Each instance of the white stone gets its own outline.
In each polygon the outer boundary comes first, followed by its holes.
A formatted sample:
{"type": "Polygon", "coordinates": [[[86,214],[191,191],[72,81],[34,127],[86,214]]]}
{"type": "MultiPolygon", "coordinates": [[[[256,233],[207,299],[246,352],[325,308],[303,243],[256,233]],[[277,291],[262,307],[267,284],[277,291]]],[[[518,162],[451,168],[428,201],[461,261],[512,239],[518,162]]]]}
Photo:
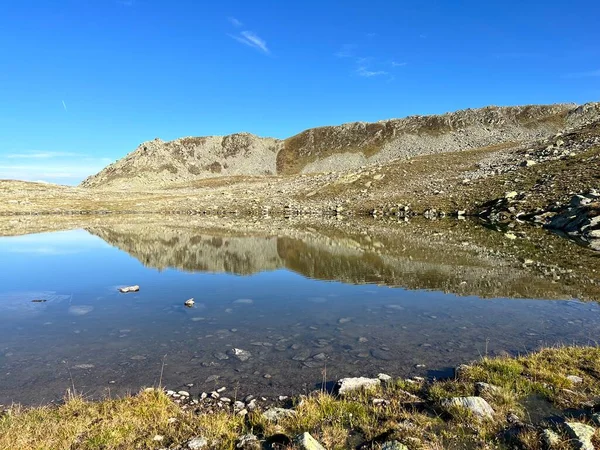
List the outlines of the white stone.
{"type": "Polygon", "coordinates": [[[350,392],[363,389],[367,389],[379,386],[381,384],[381,380],[378,378],[354,377],[356,378],[344,378],[338,381],[337,386],[337,390],[340,395],[344,395],[350,392]]]}

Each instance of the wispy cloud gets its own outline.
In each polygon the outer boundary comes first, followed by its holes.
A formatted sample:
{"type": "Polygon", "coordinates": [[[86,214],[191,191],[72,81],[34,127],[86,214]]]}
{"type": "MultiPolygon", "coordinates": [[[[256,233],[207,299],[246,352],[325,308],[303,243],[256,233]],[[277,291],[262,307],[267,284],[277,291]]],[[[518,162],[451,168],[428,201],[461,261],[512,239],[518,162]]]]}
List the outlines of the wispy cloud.
{"type": "Polygon", "coordinates": [[[248,46],[256,49],[266,54],[270,54],[270,51],[265,40],[264,40],[254,33],[250,31],[243,31],[237,35],[228,35],[237,41],[248,46]]]}
{"type": "Polygon", "coordinates": [[[80,154],[72,152],[68,152],[38,151],[29,151],[31,152],[13,153],[6,154],[6,158],[11,159],[46,159],[62,157],[81,156],[80,154]]]}
{"type": "Polygon", "coordinates": [[[238,28],[243,26],[243,23],[239,20],[237,18],[233,17],[230,16],[229,18],[228,16],[228,20],[233,26],[238,28]]]}
{"type": "Polygon", "coordinates": [[[351,58],[355,56],[355,53],[357,46],[353,44],[344,44],[340,50],[334,54],[336,57],[341,58],[351,58]]]}
{"type": "Polygon", "coordinates": [[[364,52],[361,56],[359,46],[355,44],[344,44],[339,51],[335,52],[334,56],[341,59],[346,59],[353,63],[352,73],[364,78],[369,78],[387,76],[387,81],[392,81],[396,78],[387,70],[384,70],[380,67],[390,67],[395,68],[407,65],[407,63],[394,61],[389,59],[384,60],[370,56],[364,56],[364,52]]]}
{"type": "Polygon", "coordinates": [[[62,100],[62,104],[65,111],[67,111],[67,107],[65,102],[66,101],[62,100]]]}
{"type": "Polygon", "coordinates": [[[356,72],[359,76],[368,78],[373,77],[387,75],[389,75],[389,72],[381,70],[376,71],[370,70],[367,67],[363,66],[359,66],[356,70],[356,72]]]}
{"type": "Polygon", "coordinates": [[[596,69],[598,70],[585,71],[566,74],[564,77],[567,78],[585,78],[596,77],[600,77],[600,69],[596,69]]]}

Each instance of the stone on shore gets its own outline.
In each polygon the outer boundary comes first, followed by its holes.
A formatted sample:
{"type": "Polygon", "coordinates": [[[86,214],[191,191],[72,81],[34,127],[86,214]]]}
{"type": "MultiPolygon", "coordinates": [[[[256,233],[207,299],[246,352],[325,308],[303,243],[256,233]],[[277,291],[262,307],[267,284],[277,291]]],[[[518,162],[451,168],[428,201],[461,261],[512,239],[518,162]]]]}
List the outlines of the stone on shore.
{"type": "Polygon", "coordinates": [[[346,378],[340,379],[337,383],[336,390],[338,394],[343,395],[347,394],[354,391],[364,389],[368,389],[379,386],[382,381],[378,378],[354,377],[356,378],[346,378]]]}
{"type": "Polygon", "coordinates": [[[456,397],[442,400],[441,405],[445,408],[450,408],[455,407],[464,408],[472,412],[475,417],[486,419],[492,418],[494,414],[493,408],[488,404],[486,400],[480,397],[471,396],[469,397],[456,397]]]}

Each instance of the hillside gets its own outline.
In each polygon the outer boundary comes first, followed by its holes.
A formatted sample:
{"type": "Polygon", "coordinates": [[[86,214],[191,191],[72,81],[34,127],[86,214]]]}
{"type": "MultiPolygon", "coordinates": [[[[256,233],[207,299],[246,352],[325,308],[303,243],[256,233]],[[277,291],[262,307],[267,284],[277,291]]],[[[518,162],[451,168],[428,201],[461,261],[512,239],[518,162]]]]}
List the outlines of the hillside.
{"type": "Polygon", "coordinates": [[[93,188],[146,190],[208,178],[235,176],[294,175],[294,174],[352,170],[367,165],[380,164],[416,156],[460,151],[509,143],[519,143],[546,138],[560,131],[580,125],[600,116],[600,104],[590,104],[579,106],[571,104],[500,107],[493,106],[477,109],[469,109],[440,115],[414,116],[371,123],[360,122],[310,129],[284,140],[259,137],[249,133],[239,133],[227,136],[187,137],[168,142],[157,139],[143,143],[133,152],[82,182],[81,187],[93,188]]]}

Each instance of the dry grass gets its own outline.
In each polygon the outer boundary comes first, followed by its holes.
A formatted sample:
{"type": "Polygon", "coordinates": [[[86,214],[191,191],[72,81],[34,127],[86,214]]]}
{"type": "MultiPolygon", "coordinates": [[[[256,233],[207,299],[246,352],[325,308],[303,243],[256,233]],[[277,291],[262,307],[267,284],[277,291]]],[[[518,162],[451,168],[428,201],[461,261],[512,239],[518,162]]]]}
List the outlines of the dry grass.
{"type": "MultiPolygon", "coordinates": [[[[528,416],[523,401],[532,394],[540,395],[557,408],[576,407],[584,399],[596,398],[600,393],[600,347],[562,347],[544,349],[539,352],[516,358],[483,358],[480,362],[464,368],[456,380],[415,383],[399,380],[368,391],[363,391],[341,398],[321,392],[297,399],[296,414],[275,424],[268,421],[257,411],[244,418],[229,412],[197,415],[182,409],[159,390],[144,391],[136,396],[92,402],[76,397],[69,397],[63,405],[26,409],[17,406],[0,418],[0,449],[109,449],[158,448],[179,445],[198,435],[204,436],[215,449],[233,449],[238,436],[251,432],[264,439],[277,434],[291,436],[308,431],[329,449],[346,449],[361,444],[376,450],[386,440],[399,440],[414,450],[457,448],[482,449],[505,448],[509,444],[525,450],[542,450],[541,427],[508,425],[506,417],[510,412],[526,423],[528,416]],[[477,381],[483,381],[498,387],[495,392],[482,394],[496,411],[491,420],[477,419],[468,411],[457,408],[449,410],[440,407],[440,400],[451,396],[474,395],[477,381]],[[583,377],[583,382],[574,386],[567,378],[569,374],[583,377]],[[373,399],[385,399],[385,404],[375,404],[373,399]],[[156,435],[164,436],[161,441],[154,440],[156,435]],[[577,395],[565,393],[565,388],[577,395]]],[[[573,449],[567,436],[559,429],[562,440],[561,449],[573,449]]]]}

